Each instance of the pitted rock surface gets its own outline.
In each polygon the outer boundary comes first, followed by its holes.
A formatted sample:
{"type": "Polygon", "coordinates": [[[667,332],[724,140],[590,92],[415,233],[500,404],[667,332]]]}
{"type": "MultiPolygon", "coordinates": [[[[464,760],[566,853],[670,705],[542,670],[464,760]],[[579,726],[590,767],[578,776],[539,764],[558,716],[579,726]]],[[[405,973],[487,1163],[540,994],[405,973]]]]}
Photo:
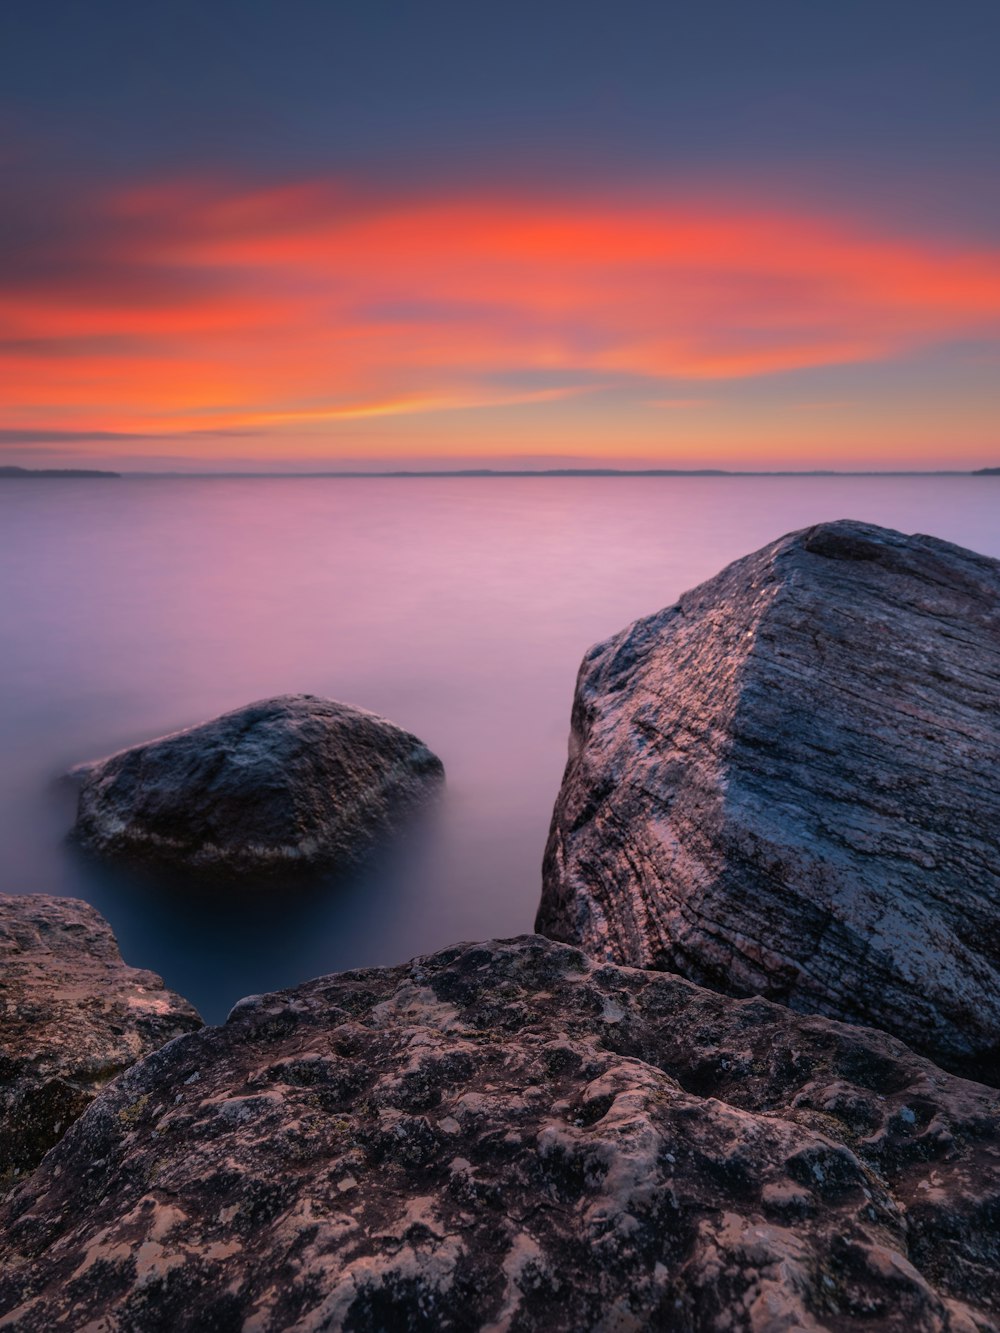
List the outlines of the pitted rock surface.
{"type": "Polygon", "coordinates": [[[996,1331],[1000,1286],[1000,1123],[996,1091],[952,1077],[884,1034],[704,990],[678,976],[600,964],[569,946],[526,938],[457,947],[402,967],[351,972],[239,1004],[225,1025],[179,1039],[124,1074],[95,1102],[0,1213],[0,1326],[36,1333],[62,1327],[136,1331],[503,1330],[543,1333],[653,1329],[769,1332],[824,1329],[996,1331]]]}
{"type": "Polygon", "coordinates": [[[79,900],[38,895],[0,895],[0,1193],[7,1191],[20,1175],[32,1169],[110,1078],[171,1039],[202,1026],[197,1012],[151,972],[125,965],[110,927],[96,910],[79,900]]]}
{"type": "Polygon", "coordinates": [[[309,695],[288,695],[254,703],[199,726],[128,749],[84,769],[74,836],[87,848],[106,857],[209,874],[246,875],[334,869],[352,863],[379,836],[391,831],[442,783],[443,765],[420,740],[373,713],[309,695]]]}
{"type": "Polygon", "coordinates": [[[568,764],[551,827],[537,929],[609,960],[672,971],[734,995],[763,994],[795,1009],[883,1027],[956,1072],[996,1083],[1000,1070],[1000,563],[941,541],[842,520],[797,532],[736,563],[665,610],[633,624],[587,653],[577,683],[568,764]]]}

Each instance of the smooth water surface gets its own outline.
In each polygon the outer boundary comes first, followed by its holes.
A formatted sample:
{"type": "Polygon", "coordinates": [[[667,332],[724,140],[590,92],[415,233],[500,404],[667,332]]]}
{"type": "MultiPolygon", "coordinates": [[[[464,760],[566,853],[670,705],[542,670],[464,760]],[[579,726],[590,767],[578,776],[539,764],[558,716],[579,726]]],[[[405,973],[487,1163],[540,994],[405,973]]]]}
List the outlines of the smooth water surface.
{"type": "Polygon", "coordinates": [[[530,931],[540,891],[540,865],[551,809],[564,765],[572,689],[586,647],[783,533],[821,520],[850,517],[940,536],[1000,557],[1000,477],[887,477],[256,479],[19,480],[0,484],[0,890],[84,896],[109,916],[128,962],[155,969],[214,1021],[239,997],[352,966],[397,962],[456,941],[530,931]],[[412,840],[344,886],[299,897],[283,892],[215,900],[157,892],[131,876],[100,871],[66,846],[73,795],[55,780],[69,766],[268,695],[299,691],[328,695],[378,711],[422,737],[443,759],[449,780],[445,806],[412,840]]]}

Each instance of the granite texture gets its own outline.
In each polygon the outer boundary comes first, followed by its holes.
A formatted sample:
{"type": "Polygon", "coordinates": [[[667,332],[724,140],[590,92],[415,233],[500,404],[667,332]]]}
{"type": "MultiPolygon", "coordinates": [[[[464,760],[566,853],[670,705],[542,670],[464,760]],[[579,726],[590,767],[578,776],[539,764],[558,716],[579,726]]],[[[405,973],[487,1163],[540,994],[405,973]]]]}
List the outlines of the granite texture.
{"type": "Polygon", "coordinates": [[[609,960],[676,972],[732,995],[762,994],[796,1009],[885,1028],[954,1071],[996,1083],[1000,1067],[1000,563],[941,541],[841,520],[794,533],[732,565],[664,610],[633,624],[586,654],[573,705],[569,760],[547,844],[538,930],[609,960]]]}
{"type": "Polygon", "coordinates": [[[826,1329],[995,1332],[1000,1288],[1000,1111],[997,1092],[950,1076],[885,1034],[707,991],[677,976],[603,964],[566,945],[523,937],[450,949],[401,967],[350,972],[238,1004],[227,1023],[175,1041],[124,1074],[93,1104],[0,1214],[0,1326],[33,1333],[59,1328],[151,1333],[488,1330],[515,1333],[622,1333],[649,1329],[760,1333],[826,1329]]]}
{"type": "Polygon", "coordinates": [[[82,780],[74,836],[85,848],[107,858],[219,877],[286,875],[349,867],[380,838],[396,830],[416,808],[437,791],[444,777],[441,762],[420,740],[373,713],[309,695],[287,695],[254,703],[204,724],[129,749],[78,770],[82,780]]]}
{"type": "Polygon", "coordinates": [[[36,1165],[111,1078],[172,1038],[202,1026],[198,1013],[153,973],[125,965],[109,925],[94,908],[79,900],[38,895],[0,895],[0,1194],[36,1165]]]}

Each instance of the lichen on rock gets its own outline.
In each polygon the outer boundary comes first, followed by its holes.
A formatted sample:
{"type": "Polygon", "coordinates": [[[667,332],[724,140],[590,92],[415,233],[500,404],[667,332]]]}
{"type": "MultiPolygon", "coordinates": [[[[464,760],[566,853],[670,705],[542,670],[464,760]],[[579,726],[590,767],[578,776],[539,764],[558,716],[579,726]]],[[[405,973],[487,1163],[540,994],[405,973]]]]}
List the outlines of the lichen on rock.
{"type": "Polygon", "coordinates": [[[1000,1293],[1000,1109],[996,1092],[949,1076],[886,1035],[706,991],[680,977],[603,964],[568,946],[525,937],[457,947],[403,966],[346,973],[238,1004],[226,1025],[175,1041],[117,1079],[0,1212],[0,1310],[20,1333],[46,1333],[55,1327],[193,1330],[406,1330],[575,1331],[725,1329],[733,1333],[836,1328],[962,1333],[996,1331],[1000,1293]]]}
{"type": "Polygon", "coordinates": [[[0,895],[0,1194],[36,1165],[111,1078],[168,1041],[202,1026],[196,1011],[152,972],[125,965],[109,925],[95,909],[80,900],[39,895],[4,895],[0,895]]]}

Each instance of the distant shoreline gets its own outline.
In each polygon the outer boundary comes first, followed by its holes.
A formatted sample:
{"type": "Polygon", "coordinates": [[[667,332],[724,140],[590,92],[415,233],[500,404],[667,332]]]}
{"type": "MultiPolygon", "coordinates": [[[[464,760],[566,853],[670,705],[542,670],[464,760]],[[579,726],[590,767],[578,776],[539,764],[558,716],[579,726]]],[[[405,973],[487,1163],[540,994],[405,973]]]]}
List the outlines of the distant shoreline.
{"type": "Polygon", "coordinates": [[[271,479],[414,479],[437,478],[499,479],[511,478],[664,477],[709,477],[881,477],[924,476],[931,477],[1000,475],[1000,468],[988,468],[971,471],[954,469],[873,471],[820,469],[812,470],[786,470],[662,469],[565,468],[561,469],[472,469],[426,470],[281,472],[277,471],[257,472],[147,472],[135,471],[121,474],[129,478],[173,478],[206,479],[212,478],[271,479]]]}
{"type": "Polygon", "coordinates": [[[16,480],[42,478],[49,479],[83,478],[88,479],[120,479],[122,474],[114,471],[91,469],[31,469],[14,466],[0,466],[0,479],[16,480]]]}
{"type": "Polygon", "coordinates": [[[663,478],[696,478],[867,477],[945,477],[1000,476],[1000,466],[971,470],[946,469],[928,470],[838,470],[832,469],[782,470],[670,469],[664,468],[632,469],[594,468],[521,469],[329,470],[309,472],[251,471],[131,471],[121,472],[93,469],[33,469],[0,465],[0,480],[79,478],[126,479],[411,479],[456,478],[479,479],[532,478],[614,478],[620,477],[663,478]]]}

